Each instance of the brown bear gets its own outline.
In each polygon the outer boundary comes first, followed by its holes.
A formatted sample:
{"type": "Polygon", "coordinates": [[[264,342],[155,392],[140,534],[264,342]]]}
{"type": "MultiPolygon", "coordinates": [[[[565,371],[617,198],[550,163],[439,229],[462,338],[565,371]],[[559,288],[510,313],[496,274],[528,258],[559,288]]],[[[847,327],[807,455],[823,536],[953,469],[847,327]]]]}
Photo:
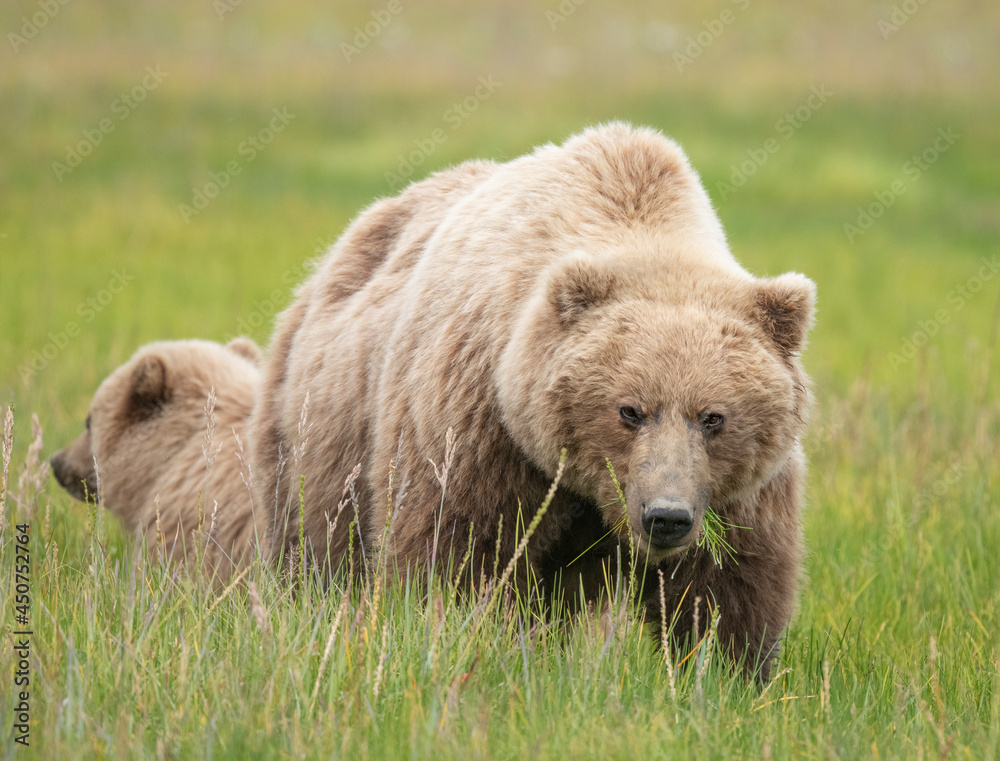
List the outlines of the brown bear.
{"type": "MultiPolygon", "coordinates": [[[[721,610],[719,636],[747,668],[767,678],[771,657],[795,606],[803,550],[800,517],[804,460],[800,446],[811,395],[798,358],[813,318],[815,285],[800,273],[757,279],[738,264],[698,177],[680,148],[657,132],[614,122],[504,164],[474,162],[442,172],[372,206],[353,222],[279,320],[254,419],[256,501],[274,512],[272,551],[280,554],[298,541],[299,479],[304,477],[304,536],[322,563],[337,565],[349,547],[348,519],[340,519],[344,477],[360,462],[355,547],[361,553],[381,552],[398,565],[465,553],[471,531],[477,565],[491,569],[494,549],[506,560],[514,552],[517,533],[542,502],[565,446],[569,455],[560,487],[528,548],[531,566],[545,579],[614,526],[627,526],[612,541],[637,548],[655,582],[657,565],[665,569],[668,618],[679,608],[674,635],[686,636],[696,596],[721,610]],[[697,546],[707,508],[737,527],[727,536],[737,555],[718,566],[697,546]],[[441,462],[447,429],[454,428],[457,449],[446,478],[427,461],[441,462]],[[625,492],[623,506],[605,466],[612,462],[625,492]],[[391,462],[395,494],[386,497],[391,462]],[[303,416],[317,424],[303,436],[303,416]]],[[[655,583],[646,595],[657,606],[655,583]]]]}
{"type": "Polygon", "coordinates": [[[225,345],[199,340],[170,341],[147,344],[102,382],[92,401],[84,432],[74,442],[51,458],[53,473],[59,483],[76,499],[94,498],[121,520],[126,528],[145,541],[151,554],[188,564],[201,557],[205,574],[219,584],[252,560],[263,525],[258,525],[250,496],[248,469],[242,468],[238,456],[249,462],[245,432],[259,382],[260,351],[250,339],[238,338],[225,345]]]}

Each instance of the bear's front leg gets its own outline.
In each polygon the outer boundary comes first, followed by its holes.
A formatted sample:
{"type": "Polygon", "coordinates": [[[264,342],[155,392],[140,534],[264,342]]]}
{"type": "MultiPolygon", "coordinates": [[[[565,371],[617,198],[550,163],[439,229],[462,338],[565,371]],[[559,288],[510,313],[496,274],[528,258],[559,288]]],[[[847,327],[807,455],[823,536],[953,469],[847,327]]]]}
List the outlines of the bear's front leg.
{"type": "MultiPolygon", "coordinates": [[[[706,633],[715,610],[719,615],[716,637],[723,651],[728,653],[733,664],[739,664],[743,671],[763,684],[769,680],[772,663],[780,649],[780,641],[795,609],[799,571],[800,543],[795,536],[788,544],[762,553],[760,547],[736,553],[736,559],[723,555],[721,566],[716,566],[710,554],[704,549],[693,550],[677,560],[669,559],[660,565],[664,580],[665,617],[672,641],[678,649],[692,648],[706,633]]],[[[644,592],[647,619],[658,629],[661,621],[659,576],[655,572],[648,574],[644,592]]]]}

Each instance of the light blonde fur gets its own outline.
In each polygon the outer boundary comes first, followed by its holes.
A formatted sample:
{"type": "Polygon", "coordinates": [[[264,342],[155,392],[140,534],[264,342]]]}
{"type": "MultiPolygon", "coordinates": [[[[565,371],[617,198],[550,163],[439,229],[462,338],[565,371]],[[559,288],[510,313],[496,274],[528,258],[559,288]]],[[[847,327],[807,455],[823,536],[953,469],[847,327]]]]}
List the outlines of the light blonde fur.
{"type": "MultiPolygon", "coordinates": [[[[808,383],[797,358],[812,320],[815,287],[801,274],[757,279],[736,262],[698,176],[679,147],[655,131],[611,123],[504,164],[471,162],[437,174],[368,209],[353,222],[279,321],[254,421],[257,500],[272,514],[273,553],[293,547],[299,535],[297,485],[305,477],[305,522],[302,528],[311,552],[332,567],[343,561],[348,544],[348,520],[329,533],[345,476],[361,462],[359,501],[360,539],[370,557],[389,526],[384,551],[398,565],[465,553],[470,529],[476,549],[470,573],[512,557],[518,532],[541,504],[564,446],[569,454],[562,484],[530,544],[529,562],[543,580],[563,571],[577,545],[587,546],[625,518],[625,555],[632,540],[650,566],[689,557],[672,579],[685,578],[699,595],[725,601],[729,637],[737,654],[748,644],[766,660],[793,611],[801,558],[800,489],[804,467],[798,442],[809,411],[808,383]],[[650,543],[641,523],[646,504],[664,495],[693,506],[694,526],[682,547],[665,548],[650,543]],[[753,528],[733,535],[741,564],[716,572],[692,550],[708,503],[726,520],[753,528]],[[456,432],[457,448],[445,495],[427,459],[440,460],[449,426],[456,432]],[[306,394],[314,427],[304,458],[290,464],[306,394]],[[703,429],[700,418],[709,410],[725,413],[726,428],[718,436],[703,429]],[[401,505],[385,497],[390,461],[395,463],[394,484],[407,484],[401,505]],[[629,505],[626,512],[606,471],[605,457],[615,464],[629,505]],[[623,425],[622,410],[641,410],[643,426],[623,425]]],[[[668,605],[681,599],[676,584],[664,592],[668,605]]],[[[572,573],[596,580],[603,575],[574,566],[572,573]]]]}
{"type": "Polygon", "coordinates": [[[226,346],[199,340],[159,342],[144,346],[102,383],[92,401],[86,430],[71,444],[52,458],[53,472],[60,483],[76,498],[100,496],[100,503],[147,543],[150,553],[189,565],[201,557],[205,574],[220,583],[248,563],[256,549],[259,527],[245,480],[250,476],[238,461],[237,435],[246,449],[246,425],[259,383],[259,349],[251,340],[239,337],[226,346]],[[211,416],[206,408],[214,388],[211,416]]]}

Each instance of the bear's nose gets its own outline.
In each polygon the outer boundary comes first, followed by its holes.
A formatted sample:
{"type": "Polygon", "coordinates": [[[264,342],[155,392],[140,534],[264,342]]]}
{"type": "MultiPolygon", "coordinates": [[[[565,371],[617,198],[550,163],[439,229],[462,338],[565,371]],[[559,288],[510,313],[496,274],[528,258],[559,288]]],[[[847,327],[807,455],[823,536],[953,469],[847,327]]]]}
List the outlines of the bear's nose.
{"type": "Polygon", "coordinates": [[[65,488],[68,484],[66,483],[65,470],[61,450],[52,456],[49,461],[53,474],[59,484],[65,488]]]}
{"type": "Polygon", "coordinates": [[[693,514],[684,501],[659,498],[644,506],[642,517],[642,525],[644,530],[654,544],[664,547],[671,547],[679,545],[684,538],[689,534],[693,526],[693,514]]]}

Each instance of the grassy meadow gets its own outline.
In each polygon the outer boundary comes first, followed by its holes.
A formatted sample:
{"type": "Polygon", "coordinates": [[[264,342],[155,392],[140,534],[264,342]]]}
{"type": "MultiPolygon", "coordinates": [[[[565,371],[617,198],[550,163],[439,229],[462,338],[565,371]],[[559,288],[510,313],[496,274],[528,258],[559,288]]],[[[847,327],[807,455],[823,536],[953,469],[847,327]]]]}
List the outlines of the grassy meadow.
{"type": "Polygon", "coordinates": [[[13,407],[13,448],[0,528],[0,758],[345,758],[515,759],[618,758],[1000,759],[1000,360],[996,351],[1000,319],[1000,6],[985,2],[791,4],[760,0],[683,3],[505,0],[485,8],[455,2],[345,4],[228,0],[152,3],[13,0],[0,8],[0,405],[13,407]],[[566,627],[540,624],[534,607],[502,595],[468,598],[424,572],[385,584],[375,572],[350,588],[292,587],[261,563],[224,594],[173,573],[139,551],[109,517],[68,498],[40,463],[79,434],[96,385],[145,341],[194,337],[221,340],[244,332],[266,346],[272,322],[313,260],[367,203],[435,170],[474,156],[504,160],[611,118],[657,127],[683,144],[714,200],[736,256],[757,275],[799,270],[818,282],[819,308],[805,363],[814,381],[816,407],[808,440],[807,579],[773,681],[762,691],[729,674],[706,639],[676,671],[628,614],[608,634],[588,618],[566,627]],[[30,748],[14,743],[17,524],[28,524],[30,557],[30,748]]]}

